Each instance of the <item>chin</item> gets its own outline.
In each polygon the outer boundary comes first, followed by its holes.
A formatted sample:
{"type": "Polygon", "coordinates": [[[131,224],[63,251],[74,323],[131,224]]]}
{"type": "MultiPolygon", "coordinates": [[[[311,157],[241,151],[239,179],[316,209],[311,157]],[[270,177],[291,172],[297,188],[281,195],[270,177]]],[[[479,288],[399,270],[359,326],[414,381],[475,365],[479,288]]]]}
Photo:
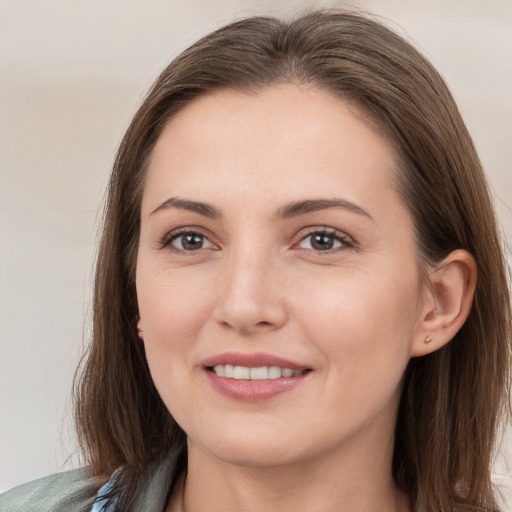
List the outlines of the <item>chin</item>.
{"type": "Polygon", "coordinates": [[[227,463],[238,466],[260,468],[276,467],[290,464],[297,461],[293,455],[288,450],[284,450],[281,442],[279,446],[271,445],[264,446],[258,445],[248,447],[246,442],[243,446],[238,445],[231,445],[223,449],[223,447],[215,447],[215,451],[211,453],[217,458],[227,463]]]}
{"type": "Polygon", "coordinates": [[[273,434],[264,431],[256,432],[250,432],[246,430],[237,432],[232,435],[211,436],[213,437],[196,441],[189,437],[189,449],[200,445],[200,449],[208,452],[215,458],[230,464],[247,467],[270,467],[286,465],[307,457],[305,453],[304,446],[299,443],[287,441],[283,442],[286,437],[282,432],[273,434]],[[301,453],[296,452],[299,446],[301,453]]]}

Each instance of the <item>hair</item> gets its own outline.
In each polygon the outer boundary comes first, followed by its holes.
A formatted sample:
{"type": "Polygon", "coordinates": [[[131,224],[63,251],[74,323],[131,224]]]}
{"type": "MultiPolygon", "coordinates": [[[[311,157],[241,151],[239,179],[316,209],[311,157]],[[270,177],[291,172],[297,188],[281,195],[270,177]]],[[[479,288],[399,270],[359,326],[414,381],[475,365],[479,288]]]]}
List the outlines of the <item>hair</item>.
{"type": "Polygon", "coordinates": [[[76,421],[81,449],[96,475],[109,475],[117,468],[117,487],[123,490],[124,510],[130,510],[136,488],[150,464],[163,453],[182,453],[178,469],[186,468],[186,437],[164,405],[152,381],[144,351],[136,332],[137,301],[135,283],[142,194],[148,160],[162,129],[171,118],[197,98],[220,88],[255,93],[283,81],[311,85],[357,105],[384,128],[399,156],[398,189],[414,220],[421,269],[440,262],[454,249],[467,249],[477,261],[478,277],[472,309],[466,322],[450,343],[431,354],[410,360],[406,370],[396,428],[393,471],[396,484],[409,494],[415,511],[498,511],[490,475],[500,417],[505,408],[510,379],[511,314],[507,272],[495,216],[483,170],[470,137],[449,90],[438,72],[412,45],[367,14],[332,10],[309,12],[288,22],[270,17],[254,17],[236,21],[208,35],[184,51],[160,74],[136,113],[120,145],[110,179],[95,277],[92,343],[75,381],[76,421]]]}

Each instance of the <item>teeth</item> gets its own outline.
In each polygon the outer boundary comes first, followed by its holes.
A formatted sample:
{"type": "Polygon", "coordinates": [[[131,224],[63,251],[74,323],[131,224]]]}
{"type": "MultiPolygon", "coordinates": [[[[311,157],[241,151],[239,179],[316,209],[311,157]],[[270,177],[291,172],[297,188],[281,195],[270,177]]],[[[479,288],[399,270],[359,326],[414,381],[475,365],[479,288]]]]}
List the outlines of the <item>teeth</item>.
{"type": "Polygon", "coordinates": [[[244,379],[245,380],[250,379],[250,368],[241,366],[235,366],[234,371],[234,379],[240,380],[244,379]]]}
{"type": "Polygon", "coordinates": [[[296,371],[289,368],[282,368],[275,366],[251,367],[227,365],[217,365],[212,368],[215,374],[222,377],[232,378],[238,380],[262,380],[294,377],[302,374],[304,371],[296,371]]]}
{"type": "Polygon", "coordinates": [[[281,368],[276,366],[270,366],[268,370],[268,378],[271,379],[280,378],[281,376],[281,368]]]}

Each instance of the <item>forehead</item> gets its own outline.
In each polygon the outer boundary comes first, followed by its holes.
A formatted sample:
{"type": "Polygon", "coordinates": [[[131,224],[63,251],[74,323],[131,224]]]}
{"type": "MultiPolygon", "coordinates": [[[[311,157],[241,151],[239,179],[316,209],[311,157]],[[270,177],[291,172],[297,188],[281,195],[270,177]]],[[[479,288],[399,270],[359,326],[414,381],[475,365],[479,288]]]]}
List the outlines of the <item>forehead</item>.
{"type": "Polygon", "coordinates": [[[229,90],[223,90],[197,98],[166,124],[156,144],[150,160],[142,210],[159,199],[164,200],[166,195],[200,195],[199,199],[207,201],[213,193],[222,196],[237,194],[247,200],[254,196],[287,200],[297,199],[294,195],[307,194],[313,196],[353,195],[352,199],[368,202],[374,201],[373,192],[382,192],[381,199],[388,202],[391,195],[396,199],[394,179],[397,158],[391,142],[353,103],[342,100],[314,87],[280,84],[252,94],[229,90]]]}

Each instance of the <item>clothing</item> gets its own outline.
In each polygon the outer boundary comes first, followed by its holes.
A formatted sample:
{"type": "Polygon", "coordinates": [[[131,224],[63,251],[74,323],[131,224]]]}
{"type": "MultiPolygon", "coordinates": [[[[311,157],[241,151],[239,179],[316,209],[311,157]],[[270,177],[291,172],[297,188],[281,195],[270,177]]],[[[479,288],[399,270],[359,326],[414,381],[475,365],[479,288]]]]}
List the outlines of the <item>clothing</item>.
{"type": "Polygon", "coordinates": [[[96,478],[90,476],[89,468],[86,467],[56,474],[21,485],[10,490],[0,496],[0,511],[7,512],[89,512],[91,508],[100,485],[96,478]]]}
{"type": "MultiPolygon", "coordinates": [[[[92,507],[96,506],[95,510],[103,512],[121,512],[114,508],[105,508],[98,493],[104,481],[100,482],[97,478],[90,476],[90,469],[86,467],[57,474],[24,484],[8,491],[0,496],[0,512],[92,512],[92,507]]],[[[171,453],[149,467],[146,474],[137,487],[135,505],[131,512],[163,512],[167,505],[170,493],[177,479],[177,465],[178,453],[171,453]]],[[[116,478],[114,474],[109,483],[116,478]]]]}
{"type": "Polygon", "coordinates": [[[112,487],[115,481],[115,471],[114,473],[107,483],[100,488],[97,495],[94,503],[90,512],[115,512],[115,503],[107,503],[104,499],[108,494],[112,487]]]}

